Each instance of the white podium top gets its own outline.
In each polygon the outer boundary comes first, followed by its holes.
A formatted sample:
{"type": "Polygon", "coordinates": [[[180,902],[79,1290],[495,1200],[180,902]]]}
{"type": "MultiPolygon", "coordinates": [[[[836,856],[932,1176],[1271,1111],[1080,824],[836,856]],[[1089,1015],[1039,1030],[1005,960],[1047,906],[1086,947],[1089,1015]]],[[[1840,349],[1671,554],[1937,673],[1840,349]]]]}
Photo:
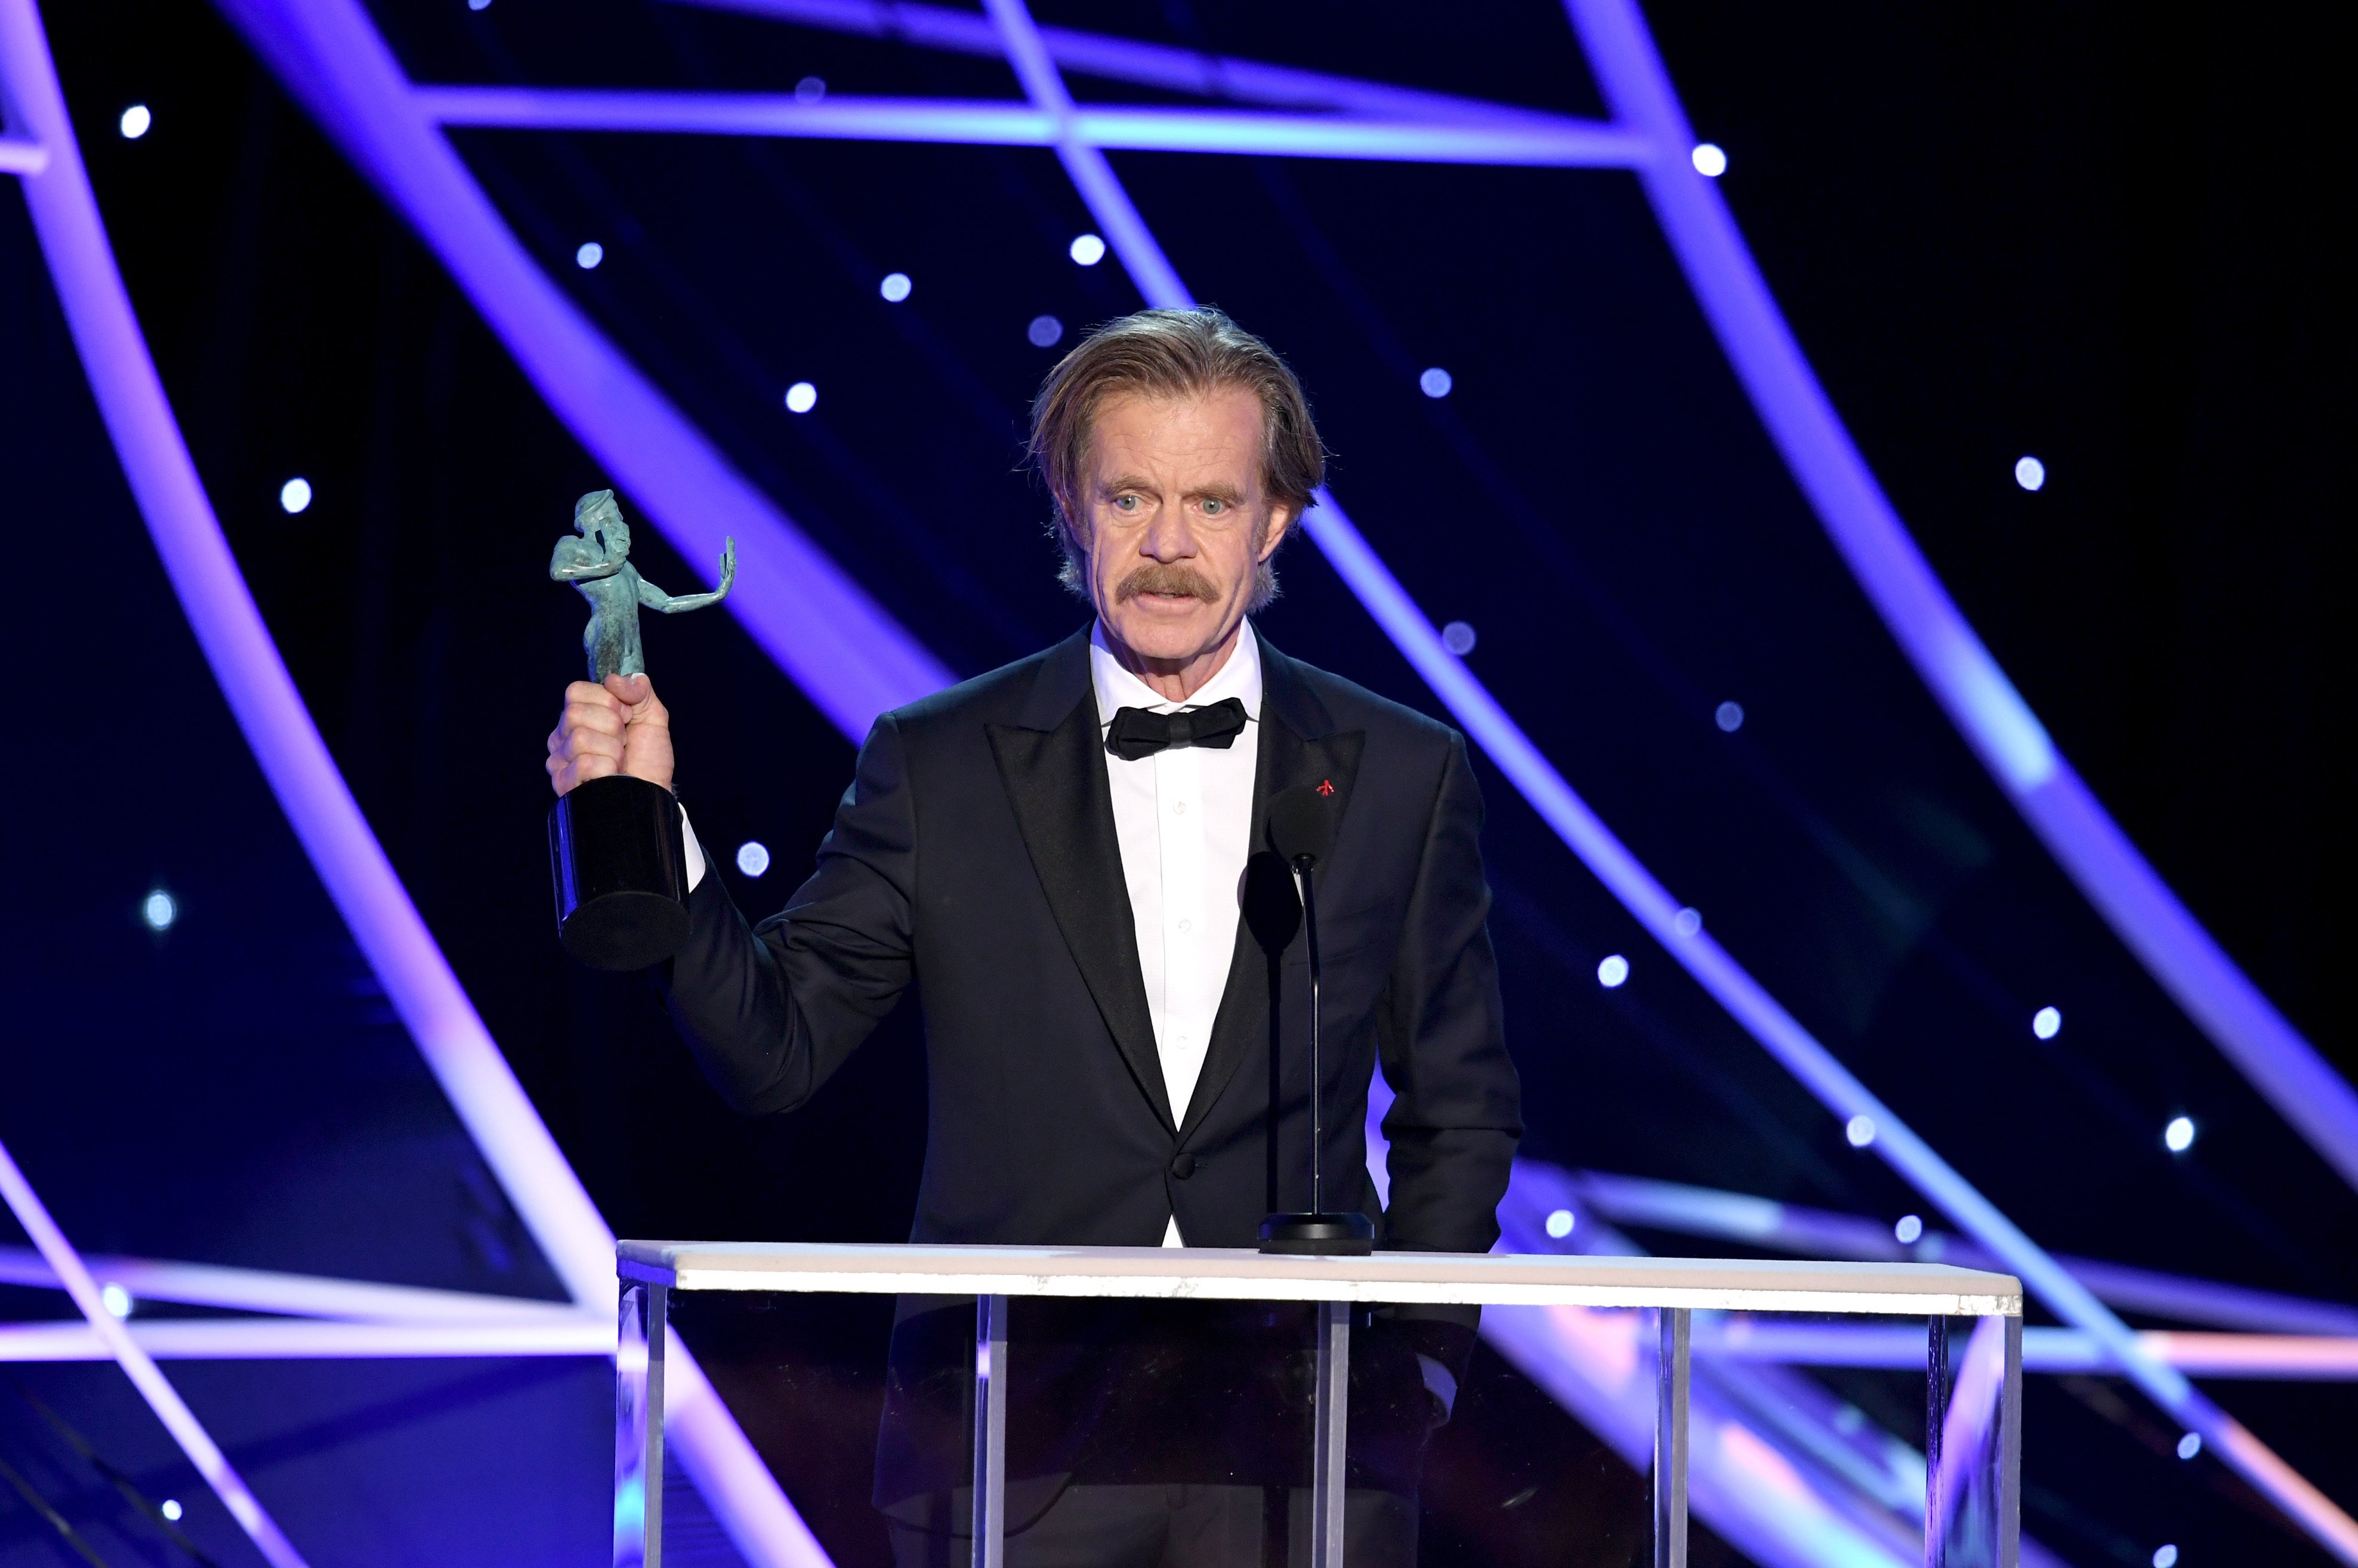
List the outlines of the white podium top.
{"type": "Polygon", "coordinates": [[[625,1240],[617,1244],[621,1276],[681,1290],[1440,1303],[1656,1307],[1920,1316],[2022,1315],[2022,1287],[2013,1276],[1935,1264],[1386,1252],[1357,1258],[1267,1255],[1246,1249],[1211,1249],[659,1242],[625,1240]]]}

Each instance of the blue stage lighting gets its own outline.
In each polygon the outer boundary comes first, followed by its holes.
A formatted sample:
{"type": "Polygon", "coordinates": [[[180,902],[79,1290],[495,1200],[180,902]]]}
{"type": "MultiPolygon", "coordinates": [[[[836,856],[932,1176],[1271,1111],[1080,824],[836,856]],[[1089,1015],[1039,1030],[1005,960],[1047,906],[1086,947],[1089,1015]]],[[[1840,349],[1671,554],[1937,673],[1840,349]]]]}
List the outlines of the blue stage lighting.
{"type": "Polygon", "coordinates": [[[2179,1549],[2173,1544],[2164,1544],[2156,1550],[2151,1560],[2153,1568],[2174,1568],[2179,1561],[2179,1549]]]}
{"type": "Polygon", "coordinates": [[[1921,1238],[1924,1228],[1920,1217],[1911,1214],[1901,1217],[1894,1227],[1895,1239],[1903,1245],[1912,1245],[1921,1238]]]}
{"type": "Polygon", "coordinates": [[[2031,1025],[2034,1035],[2040,1040],[2049,1040],[2057,1036],[2062,1025],[2062,1016],[2059,1009],[2052,1006],[2040,1007],[2034,1015],[2031,1025]]]}
{"type": "Polygon", "coordinates": [[[1032,319],[1027,328],[1027,338],[1035,347],[1045,348],[1052,346],[1061,339],[1064,331],[1063,324],[1055,316],[1043,314],[1032,319]]]}
{"type": "Polygon", "coordinates": [[[824,80],[816,76],[807,76],[797,81],[795,86],[795,98],[801,103],[816,103],[824,99],[828,89],[824,80]]]}
{"type": "Polygon", "coordinates": [[[139,139],[146,134],[152,125],[152,113],[145,103],[135,103],[123,111],[119,120],[120,134],[126,139],[139,139]]]}
{"type": "Polygon", "coordinates": [[[2201,1453],[2203,1445],[2200,1433],[2187,1432],[2179,1442],[2175,1450],[2181,1460],[2191,1460],[2201,1453]]]}
{"type": "Polygon", "coordinates": [[[1549,1214],[1545,1222],[1546,1234],[1552,1238],[1561,1239],[1571,1235],[1575,1227],[1575,1217],[1569,1209],[1557,1209],[1549,1214]]]}
{"type": "Polygon", "coordinates": [[[1703,925],[1703,918],[1698,909],[1690,906],[1681,908],[1674,916],[1673,928],[1680,936],[1693,936],[1701,931],[1703,925]]]}
{"type": "Polygon", "coordinates": [[[1426,396],[1436,399],[1445,397],[1454,387],[1454,379],[1447,370],[1437,366],[1428,368],[1420,374],[1418,385],[1426,396]]]}
{"type": "Polygon", "coordinates": [[[1443,627],[1442,639],[1444,646],[1453,654],[1462,657],[1472,652],[1477,641],[1475,629],[1467,622],[1453,621],[1443,627]]]}
{"type": "Polygon", "coordinates": [[[2165,1146],[2174,1153],[2181,1153],[2190,1149],[2196,1138],[2196,1127],[2190,1118],[2181,1115],[2172,1119],[2166,1126],[2164,1133],[2165,1146]]]}
{"type": "Polygon", "coordinates": [[[298,476],[288,479],[282,486],[278,497],[283,511],[291,515],[302,513],[310,505],[314,496],[313,489],[307,479],[298,476]]]}
{"type": "MultiPolygon", "coordinates": [[[[167,1521],[178,1522],[183,1516],[184,1512],[182,1505],[176,1499],[167,1498],[160,1503],[158,1511],[167,1521]]],[[[479,9],[482,6],[475,4],[475,0],[470,0],[471,5],[479,9]]],[[[482,4],[487,5],[490,0],[482,0],[482,4]]]]}
{"type": "Polygon", "coordinates": [[[1717,178],[1725,172],[1728,163],[1727,157],[1723,148],[1710,142],[1696,144],[1691,154],[1691,161],[1697,171],[1708,178],[1717,178]]]}
{"type": "Polygon", "coordinates": [[[809,413],[815,406],[817,400],[817,391],[814,384],[805,381],[793,384],[784,394],[784,406],[791,412],[798,415],[809,413]]]}
{"type": "Polygon", "coordinates": [[[897,303],[905,300],[910,297],[913,287],[912,280],[906,273],[895,272],[887,275],[881,282],[879,293],[885,301],[897,303]]]}
{"type": "Polygon", "coordinates": [[[102,1303],[110,1314],[119,1320],[127,1320],[132,1314],[135,1303],[131,1293],[121,1284],[110,1281],[103,1285],[100,1292],[102,1303]]]}
{"type": "Polygon", "coordinates": [[[584,270],[593,270],[601,264],[604,254],[602,244],[594,241],[583,243],[577,250],[575,257],[578,266],[584,270]]]}
{"type": "Polygon", "coordinates": [[[1877,1129],[1873,1119],[1863,1113],[1850,1118],[1844,1128],[1845,1137],[1852,1147],[1863,1149],[1872,1144],[1877,1137],[1877,1129]]]}
{"type": "Polygon", "coordinates": [[[1068,249],[1068,254],[1074,262],[1084,266],[1094,266],[1102,260],[1107,252],[1107,243],[1095,232],[1083,232],[1073,239],[1068,249]]]}
{"type": "Polygon", "coordinates": [[[142,903],[141,910],[142,917],[151,929],[160,932],[171,926],[177,919],[178,912],[177,903],[169,893],[157,890],[150,893],[142,903]]]}
{"type": "Polygon", "coordinates": [[[772,862],[772,856],[766,846],[759,841],[748,840],[739,846],[735,855],[736,865],[741,873],[752,878],[758,878],[765,874],[772,862]]]}
{"type": "Polygon", "coordinates": [[[2014,467],[2014,476],[2020,488],[2027,492],[2037,492],[2042,488],[2047,477],[2045,466],[2038,457],[2026,455],[2018,459],[2014,467]]]}
{"type": "Polygon", "coordinates": [[[1724,732],[1732,733],[1741,728],[1745,719],[1745,710],[1740,703],[1730,700],[1720,703],[1714,710],[1714,723],[1724,732]]]}
{"type": "Polygon", "coordinates": [[[1625,956],[1614,954],[1606,957],[1597,965],[1596,975],[1600,985],[1607,989],[1616,989],[1627,982],[1630,972],[1630,965],[1625,956]]]}

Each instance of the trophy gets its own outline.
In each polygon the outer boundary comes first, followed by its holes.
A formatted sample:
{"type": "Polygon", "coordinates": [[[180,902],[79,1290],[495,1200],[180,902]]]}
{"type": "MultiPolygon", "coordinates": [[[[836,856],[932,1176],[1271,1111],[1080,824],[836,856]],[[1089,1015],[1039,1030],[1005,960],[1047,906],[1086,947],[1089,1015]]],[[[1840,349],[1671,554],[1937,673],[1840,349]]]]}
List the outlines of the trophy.
{"type": "MultiPolygon", "coordinates": [[[[672,957],[687,939],[688,884],[680,810],[670,789],[625,773],[586,781],[558,798],[548,817],[548,839],[560,941],[572,957],[591,967],[613,970],[643,969],[672,957]]],[[[591,681],[644,673],[638,614],[642,607],[672,615],[721,602],[732,587],[735,567],[733,538],[725,541],[717,590],[675,597],[654,587],[629,562],[630,535],[611,490],[582,495],[574,511],[575,535],[558,541],[548,571],[554,580],[571,583],[591,604],[591,616],[583,638],[591,681]]]]}

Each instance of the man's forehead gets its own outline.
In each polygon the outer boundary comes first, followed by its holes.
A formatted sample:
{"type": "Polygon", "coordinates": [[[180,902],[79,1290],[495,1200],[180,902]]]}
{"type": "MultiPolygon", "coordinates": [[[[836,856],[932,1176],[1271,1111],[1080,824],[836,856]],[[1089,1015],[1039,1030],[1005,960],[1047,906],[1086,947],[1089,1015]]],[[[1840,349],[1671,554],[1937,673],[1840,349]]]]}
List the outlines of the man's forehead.
{"type": "Polygon", "coordinates": [[[1174,470],[1232,471],[1246,483],[1258,477],[1260,455],[1261,420],[1258,399],[1246,388],[1221,388],[1206,396],[1174,397],[1125,394],[1108,400],[1092,424],[1091,467],[1100,483],[1126,477],[1160,477],[1174,470]]]}

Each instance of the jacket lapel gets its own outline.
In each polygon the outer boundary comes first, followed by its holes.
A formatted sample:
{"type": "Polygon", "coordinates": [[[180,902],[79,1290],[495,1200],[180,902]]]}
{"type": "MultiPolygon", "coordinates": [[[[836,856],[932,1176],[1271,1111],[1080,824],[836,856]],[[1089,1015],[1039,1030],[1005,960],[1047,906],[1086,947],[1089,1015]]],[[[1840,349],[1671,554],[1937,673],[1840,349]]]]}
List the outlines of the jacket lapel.
{"type": "Polygon", "coordinates": [[[1174,1125],[1152,1031],[1112,807],[1089,669],[1089,639],[1087,630],[1050,651],[1017,723],[985,727],[1019,827],[1056,923],[1112,1037],[1135,1079],[1167,1130],[1174,1125]]]}
{"type": "Polygon", "coordinates": [[[1250,842],[1255,858],[1267,852],[1270,863],[1249,865],[1247,897],[1292,902],[1291,920],[1249,907],[1238,924],[1226,989],[1216,1019],[1205,1063],[1181,1129],[1182,1142],[1201,1123],[1265,1029],[1274,1044],[1276,1021],[1271,1015],[1271,970],[1282,961],[1283,945],[1298,938],[1299,902],[1266,839],[1270,799],[1288,787],[1329,785],[1339,830],[1344,822],[1365,742],[1365,730],[1336,731],[1327,710],[1296,665],[1264,640],[1260,643],[1263,684],[1250,842]],[[1279,951],[1264,951],[1261,936],[1278,936],[1279,951]]]}

